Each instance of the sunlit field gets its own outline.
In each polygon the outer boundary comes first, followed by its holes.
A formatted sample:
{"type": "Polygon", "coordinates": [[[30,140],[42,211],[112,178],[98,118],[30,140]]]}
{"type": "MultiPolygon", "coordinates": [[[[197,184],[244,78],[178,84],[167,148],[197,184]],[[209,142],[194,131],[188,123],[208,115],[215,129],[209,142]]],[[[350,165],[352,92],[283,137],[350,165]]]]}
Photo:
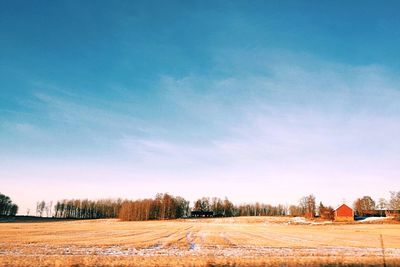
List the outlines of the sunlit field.
{"type": "Polygon", "coordinates": [[[48,266],[87,266],[91,265],[138,266],[210,266],[217,265],[240,266],[287,265],[291,266],[302,265],[335,265],[368,264],[381,266],[400,265],[400,224],[382,223],[366,223],[340,224],[316,222],[309,222],[299,218],[281,217],[242,217],[236,218],[187,219],[181,220],[132,222],[123,222],[116,220],[98,220],[21,223],[0,223],[0,266],[31,266],[35,265],[48,266]],[[382,234],[383,248],[381,241],[382,234]]]}

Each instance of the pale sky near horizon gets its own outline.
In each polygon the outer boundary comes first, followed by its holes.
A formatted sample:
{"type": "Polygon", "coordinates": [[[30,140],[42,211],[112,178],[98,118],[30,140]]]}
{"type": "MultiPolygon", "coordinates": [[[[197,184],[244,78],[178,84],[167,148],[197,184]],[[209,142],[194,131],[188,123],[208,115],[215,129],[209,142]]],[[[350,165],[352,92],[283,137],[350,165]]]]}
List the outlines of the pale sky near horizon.
{"type": "Polygon", "coordinates": [[[15,1],[1,1],[0,9],[0,192],[10,196],[20,207],[22,215],[39,200],[54,201],[66,198],[137,198],[152,197],[158,192],[167,192],[184,197],[192,201],[201,196],[227,197],[235,203],[258,201],[273,204],[296,204],[301,197],[313,193],[318,200],[333,206],[346,202],[351,205],[357,197],[369,195],[376,199],[389,197],[389,191],[400,191],[400,21],[398,1],[163,1],[15,1]]]}

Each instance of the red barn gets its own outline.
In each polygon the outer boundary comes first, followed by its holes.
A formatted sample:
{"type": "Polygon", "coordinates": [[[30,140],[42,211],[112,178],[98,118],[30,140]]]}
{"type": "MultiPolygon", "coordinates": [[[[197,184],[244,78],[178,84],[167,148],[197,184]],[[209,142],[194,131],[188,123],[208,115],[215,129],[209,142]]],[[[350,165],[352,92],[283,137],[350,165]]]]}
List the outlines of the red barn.
{"type": "Polygon", "coordinates": [[[354,221],[354,213],[353,209],[346,205],[347,204],[343,204],[334,210],[334,215],[335,221],[344,222],[354,221]]]}

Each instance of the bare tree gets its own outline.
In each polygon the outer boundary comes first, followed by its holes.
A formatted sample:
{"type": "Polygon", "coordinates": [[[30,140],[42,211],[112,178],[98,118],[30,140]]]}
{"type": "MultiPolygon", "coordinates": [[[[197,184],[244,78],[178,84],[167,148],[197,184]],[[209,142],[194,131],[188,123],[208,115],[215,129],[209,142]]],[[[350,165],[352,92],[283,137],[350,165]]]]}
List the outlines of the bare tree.
{"type": "Polygon", "coordinates": [[[400,210],[400,191],[396,192],[394,191],[392,191],[390,192],[391,196],[389,203],[390,209],[395,210],[400,210]]]}
{"type": "Polygon", "coordinates": [[[45,214],[46,212],[46,217],[51,217],[52,213],[52,207],[53,203],[52,205],[53,202],[51,201],[47,203],[46,203],[44,208],[45,214]]]}
{"type": "Polygon", "coordinates": [[[46,205],[45,201],[40,201],[42,202],[37,202],[36,213],[37,216],[42,217],[44,209],[45,209],[46,205]]]}
{"type": "Polygon", "coordinates": [[[369,215],[373,213],[375,209],[375,201],[369,196],[365,196],[361,198],[358,198],[354,203],[354,208],[358,216],[365,216],[369,215]]]}
{"type": "Polygon", "coordinates": [[[312,218],[315,217],[316,209],[316,203],[315,196],[311,194],[308,196],[306,196],[300,199],[300,206],[302,210],[302,212],[304,216],[312,218]]]}
{"type": "Polygon", "coordinates": [[[304,215],[303,210],[299,205],[290,205],[289,208],[289,214],[292,216],[299,216],[304,215]]]}
{"type": "Polygon", "coordinates": [[[379,198],[378,202],[377,207],[379,210],[384,210],[388,208],[388,201],[387,203],[386,199],[382,198],[379,198]]]}

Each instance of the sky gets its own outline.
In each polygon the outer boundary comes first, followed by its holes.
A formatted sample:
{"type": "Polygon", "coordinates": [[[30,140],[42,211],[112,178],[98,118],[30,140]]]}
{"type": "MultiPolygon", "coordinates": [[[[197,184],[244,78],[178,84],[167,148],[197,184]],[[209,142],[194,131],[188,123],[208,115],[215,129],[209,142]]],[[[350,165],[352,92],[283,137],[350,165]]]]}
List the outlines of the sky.
{"type": "Polygon", "coordinates": [[[254,202],[296,204],[303,195],[314,194],[318,200],[333,206],[346,202],[351,205],[356,198],[369,195],[376,199],[389,197],[389,191],[400,191],[400,21],[398,1],[96,1],[7,1],[0,1],[0,192],[10,196],[20,207],[20,214],[32,213],[38,200],[53,201],[69,198],[125,198],[134,199],[154,196],[158,192],[169,192],[192,201],[203,196],[227,197],[235,203],[254,202]]]}

